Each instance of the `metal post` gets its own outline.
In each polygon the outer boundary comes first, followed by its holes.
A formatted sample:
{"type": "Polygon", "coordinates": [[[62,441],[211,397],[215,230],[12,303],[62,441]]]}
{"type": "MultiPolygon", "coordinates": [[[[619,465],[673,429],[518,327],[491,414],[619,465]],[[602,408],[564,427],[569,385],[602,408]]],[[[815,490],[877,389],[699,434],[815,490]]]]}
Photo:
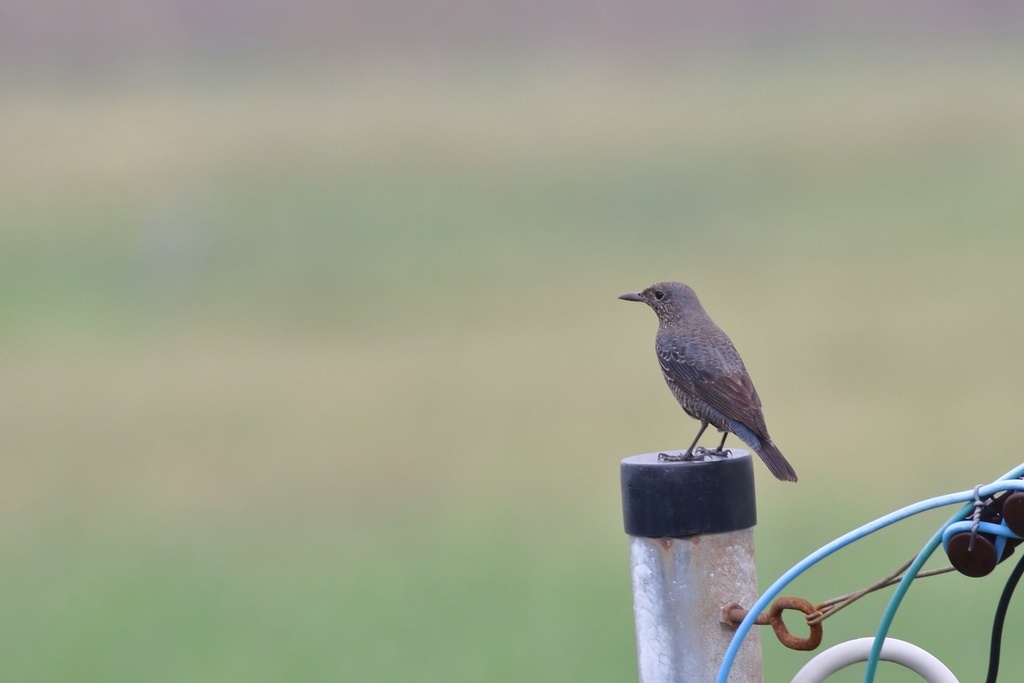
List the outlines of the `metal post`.
{"type": "MultiPolygon", "coordinates": [[[[752,527],[756,522],[753,468],[750,453],[732,448],[730,456],[702,460],[660,461],[656,452],[627,458],[620,463],[624,523],[630,546],[639,673],[640,683],[713,683],[735,630],[722,624],[722,608],[729,603],[752,605],[757,596],[752,527]]],[[[732,668],[731,683],[762,683],[760,642],[755,628],[746,639],[732,668]]]]}

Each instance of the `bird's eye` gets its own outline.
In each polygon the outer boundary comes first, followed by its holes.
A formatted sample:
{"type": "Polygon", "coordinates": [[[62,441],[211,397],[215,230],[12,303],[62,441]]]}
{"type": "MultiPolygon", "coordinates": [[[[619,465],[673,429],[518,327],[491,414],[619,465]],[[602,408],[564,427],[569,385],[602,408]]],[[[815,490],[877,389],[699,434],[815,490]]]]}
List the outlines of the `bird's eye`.
{"type": "Polygon", "coordinates": [[[659,301],[665,298],[665,294],[663,291],[659,290],[655,290],[653,293],[655,299],[659,301]]]}

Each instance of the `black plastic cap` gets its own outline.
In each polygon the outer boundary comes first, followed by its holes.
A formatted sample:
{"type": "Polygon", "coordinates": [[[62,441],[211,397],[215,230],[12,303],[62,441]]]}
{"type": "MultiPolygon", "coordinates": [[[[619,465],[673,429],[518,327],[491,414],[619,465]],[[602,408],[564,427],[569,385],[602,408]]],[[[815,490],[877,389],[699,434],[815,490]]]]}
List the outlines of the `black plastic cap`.
{"type": "Polygon", "coordinates": [[[947,555],[951,565],[963,575],[974,578],[984,577],[993,571],[1000,559],[993,542],[984,535],[977,534],[972,542],[970,531],[963,531],[953,535],[947,542],[947,555]]]}
{"type": "Polygon", "coordinates": [[[621,463],[621,484],[624,526],[627,535],[645,537],[685,537],[751,528],[757,523],[753,464],[749,452],[731,448],[730,456],[706,460],[662,461],[656,452],[626,458],[621,463]]]}
{"type": "Polygon", "coordinates": [[[1019,536],[1024,536],[1024,492],[1018,490],[1005,498],[1001,509],[1002,515],[1007,527],[1019,536]]]}

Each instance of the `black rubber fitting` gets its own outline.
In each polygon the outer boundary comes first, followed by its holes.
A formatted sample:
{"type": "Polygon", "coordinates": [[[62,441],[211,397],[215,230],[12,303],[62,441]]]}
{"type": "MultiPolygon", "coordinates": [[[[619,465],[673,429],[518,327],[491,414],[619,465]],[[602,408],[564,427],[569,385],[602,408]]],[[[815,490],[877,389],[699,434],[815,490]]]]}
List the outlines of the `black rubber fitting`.
{"type": "MultiPolygon", "coordinates": [[[[752,527],[757,523],[753,464],[749,452],[730,448],[730,455],[706,460],[660,461],[658,452],[628,457],[621,462],[621,484],[624,526],[627,535],[645,537],[684,537],[733,531],[752,527]]],[[[678,455],[680,451],[670,451],[669,455],[678,455]]]]}
{"type": "Polygon", "coordinates": [[[976,578],[983,577],[992,572],[1000,560],[994,542],[988,535],[976,534],[972,542],[970,531],[964,531],[952,535],[947,542],[947,556],[951,564],[957,571],[966,576],[976,578]]]}
{"type": "Polygon", "coordinates": [[[1001,509],[1003,518],[1008,528],[1019,536],[1024,536],[1024,492],[1018,491],[1009,495],[1005,498],[1001,509]]]}

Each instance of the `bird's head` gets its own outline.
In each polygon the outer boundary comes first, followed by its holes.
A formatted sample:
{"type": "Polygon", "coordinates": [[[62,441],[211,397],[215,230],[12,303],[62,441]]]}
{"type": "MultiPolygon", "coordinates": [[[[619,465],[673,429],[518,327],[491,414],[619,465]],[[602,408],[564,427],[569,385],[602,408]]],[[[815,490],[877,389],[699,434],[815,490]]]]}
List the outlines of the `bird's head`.
{"type": "Polygon", "coordinates": [[[693,290],[687,285],[677,282],[661,282],[653,285],[639,292],[623,294],[619,298],[623,300],[641,302],[645,303],[651,307],[661,321],[670,321],[682,319],[689,314],[698,311],[703,313],[703,309],[693,290]]]}

